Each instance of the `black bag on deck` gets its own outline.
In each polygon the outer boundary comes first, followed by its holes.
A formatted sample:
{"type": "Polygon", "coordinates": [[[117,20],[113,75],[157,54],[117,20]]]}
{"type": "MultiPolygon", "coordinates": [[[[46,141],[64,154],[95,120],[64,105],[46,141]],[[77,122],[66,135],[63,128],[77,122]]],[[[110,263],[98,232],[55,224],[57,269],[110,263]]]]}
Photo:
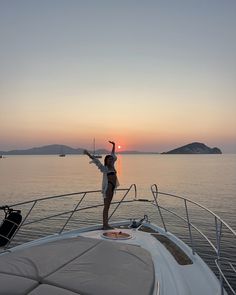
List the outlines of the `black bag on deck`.
{"type": "Polygon", "coordinates": [[[19,210],[13,210],[6,206],[1,208],[2,209],[5,211],[5,218],[0,226],[0,247],[5,246],[11,238],[19,226],[22,220],[21,211],[19,210]]]}

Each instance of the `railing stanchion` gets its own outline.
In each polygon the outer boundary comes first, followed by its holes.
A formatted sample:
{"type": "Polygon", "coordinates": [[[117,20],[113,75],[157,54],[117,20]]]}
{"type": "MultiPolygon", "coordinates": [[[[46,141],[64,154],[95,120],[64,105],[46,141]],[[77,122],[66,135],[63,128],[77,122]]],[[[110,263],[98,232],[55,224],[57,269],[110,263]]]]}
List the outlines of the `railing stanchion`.
{"type": "Polygon", "coordinates": [[[190,240],[192,251],[193,255],[195,255],[195,250],[193,240],[191,228],[191,224],[189,218],[187,203],[186,199],[184,199],[186,214],[188,227],[190,240]]]}
{"type": "Polygon", "coordinates": [[[108,219],[109,221],[113,215],[120,205],[125,198],[128,194],[130,191],[132,187],[134,187],[135,195],[135,201],[137,198],[137,192],[136,185],[134,184],[132,184],[124,195],[123,197],[117,205],[116,207],[110,215],[108,219]]]}
{"type": "MultiPolygon", "coordinates": [[[[220,262],[221,254],[221,246],[222,228],[222,224],[221,220],[219,224],[218,225],[218,220],[216,216],[215,217],[215,221],[216,239],[216,245],[217,263],[219,266],[220,268],[221,264],[221,260],[220,262]]],[[[219,272],[220,281],[221,289],[221,295],[224,295],[223,280],[220,270],[219,272]]]]}
{"type": "Polygon", "coordinates": [[[158,189],[156,184],[152,186],[151,185],[151,189],[155,202],[155,203],[158,209],[158,211],[160,215],[164,229],[165,229],[165,232],[167,232],[167,229],[165,224],[163,215],[162,214],[161,209],[158,203],[157,199],[158,193],[158,189]],[[155,187],[155,191],[153,191],[153,186],[155,187]]]}
{"type": "Polygon", "coordinates": [[[85,192],[84,194],[74,209],[71,213],[70,215],[63,226],[59,232],[59,234],[61,234],[68,223],[72,217],[74,213],[77,209],[85,197],[87,193],[85,192]]]}

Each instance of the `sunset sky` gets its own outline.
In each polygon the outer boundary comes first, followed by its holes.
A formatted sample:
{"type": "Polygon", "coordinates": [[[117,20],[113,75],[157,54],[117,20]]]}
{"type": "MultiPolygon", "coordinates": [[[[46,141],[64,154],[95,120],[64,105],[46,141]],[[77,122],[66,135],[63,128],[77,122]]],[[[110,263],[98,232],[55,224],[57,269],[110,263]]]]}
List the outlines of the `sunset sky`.
{"type": "Polygon", "coordinates": [[[108,140],[114,140],[125,150],[155,151],[160,152],[172,149],[195,141],[202,142],[211,147],[217,146],[225,153],[236,153],[236,0],[123,0],[117,1],[111,0],[0,0],[0,150],[5,151],[18,148],[28,148],[56,143],[68,145],[75,148],[80,147],[91,148],[94,137],[98,148],[109,148],[108,140]]]}

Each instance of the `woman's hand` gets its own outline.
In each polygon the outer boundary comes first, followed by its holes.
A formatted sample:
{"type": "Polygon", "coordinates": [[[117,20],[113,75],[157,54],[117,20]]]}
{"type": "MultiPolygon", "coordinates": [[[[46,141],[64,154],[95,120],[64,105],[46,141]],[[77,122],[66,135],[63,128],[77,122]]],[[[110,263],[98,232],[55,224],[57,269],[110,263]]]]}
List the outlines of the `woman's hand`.
{"type": "Polygon", "coordinates": [[[89,156],[89,158],[94,159],[92,155],[85,149],[83,152],[85,155],[89,156]]]}
{"type": "Polygon", "coordinates": [[[89,156],[90,158],[91,156],[91,154],[85,149],[83,152],[84,154],[89,156]]]}
{"type": "Polygon", "coordinates": [[[115,145],[115,142],[111,141],[108,142],[111,143],[113,145],[115,145]]]}

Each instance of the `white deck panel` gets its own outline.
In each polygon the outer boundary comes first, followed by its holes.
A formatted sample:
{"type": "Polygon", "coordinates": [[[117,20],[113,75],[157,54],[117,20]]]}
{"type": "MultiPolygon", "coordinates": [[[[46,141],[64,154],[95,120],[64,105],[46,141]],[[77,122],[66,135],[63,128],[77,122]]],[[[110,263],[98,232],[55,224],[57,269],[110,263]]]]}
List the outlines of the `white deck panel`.
{"type": "Polygon", "coordinates": [[[35,294],[43,294],[46,289],[49,294],[63,294],[63,288],[65,294],[108,295],[128,295],[132,294],[139,295],[153,295],[154,283],[154,270],[152,258],[148,251],[136,245],[122,244],[105,240],[90,238],[81,236],[62,239],[58,236],[57,240],[50,241],[45,239],[44,243],[40,243],[31,247],[22,247],[17,249],[11,253],[0,255],[0,279],[1,283],[0,294],[8,295],[17,294],[22,295],[35,294]]]}
{"type": "MultiPolygon", "coordinates": [[[[160,291],[160,295],[216,295],[220,294],[220,286],[218,280],[209,268],[197,254],[193,255],[190,248],[171,234],[168,234],[180,248],[184,250],[193,262],[191,265],[179,265],[170,252],[162,244],[149,233],[139,231],[130,229],[122,229],[122,231],[132,235],[131,239],[117,241],[117,242],[138,245],[147,250],[151,254],[155,269],[155,277],[156,285],[159,284],[160,291]]],[[[103,231],[90,231],[92,232],[82,233],[83,236],[96,238],[97,239],[103,239],[101,235],[103,231]]],[[[115,230],[119,232],[119,229],[115,230]]]]}
{"type": "MultiPolygon", "coordinates": [[[[77,230],[61,235],[57,235],[29,243],[15,248],[11,254],[12,258],[17,257],[18,252],[25,253],[28,258],[31,262],[27,267],[23,267],[25,262],[24,255],[12,261],[17,261],[17,265],[15,265],[7,259],[8,254],[0,255],[0,274],[11,274],[33,280],[28,282],[23,280],[18,282],[27,290],[36,286],[35,283],[41,283],[30,293],[21,293],[19,294],[41,295],[47,289],[52,289],[52,293],[67,291],[68,295],[72,292],[79,294],[83,294],[84,290],[89,290],[89,295],[104,295],[106,290],[108,295],[112,294],[171,295],[220,295],[220,286],[216,277],[198,255],[193,255],[190,248],[170,233],[168,233],[168,237],[178,245],[189,257],[193,262],[193,264],[187,265],[180,265],[162,243],[161,243],[149,233],[139,231],[130,229],[122,229],[122,232],[128,233],[132,236],[129,240],[111,241],[102,237],[103,230],[95,230],[97,227],[89,229],[92,231],[77,230]],[[135,264],[131,263],[129,268],[121,268],[125,265],[116,256],[115,251],[116,246],[109,249],[109,245],[117,245],[117,249],[123,249],[118,246],[124,243],[129,249],[130,245],[135,245],[134,249],[144,249],[145,253],[139,264],[135,264]],[[101,294],[96,289],[104,270],[98,267],[102,265],[106,258],[109,263],[108,272],[105,282],[114,282],[116,275],[123,271],[124,276],[120,277],[120,281],[116,285],[115,293],[103,284],[101,288],[101,294]],[[149,259],[147,254],[148,252],[154,267],[154,291],[150,293],[152,288],[150,284],[146,292],[142,287],[146,288],[144,282],[149,279],[151,273],[150,268],[147,272],[139,273],[135,273],[138,269],[143,271],[144,261],[149,259]],[[84,289],[79,287],[83,283],[85,272],[92,272],[91,289],[85,284],[84,289]],[[37,246],[40,251],[36,251],[35,255],[31,255],[28,247],[31,245],[37,246]],[[122,287],[129,283],[134,284],[137,292],[126,287],[126,294],[122,287]],[[104,248],[103,255],[99,254],[99,251],[89,254],[89,250],[95,248],[104,248]],[[87,253],[87,259],[79,261],[78,257],[87,253]],[[115,272],[109,277],[113,270],[113,256],[116,263],[115,272]],[[94,259],[99,255],[99,258],[94,271],[94,259]],[[86,267],[81,269],[79,262],[82,262],[86,267]],[[82,238],[89,238],[87,248],[86,246],[86,240],[82,238]],[[54,250],[57,243],[57,251],[54,250]],[[107,247],[102,247],[103,243],[107,247]],[[72,263],[68,264],[69,259],[72,263]],[[112,255],[105,255],[109,253],[112,255]],[[44,251],[48,248],[47,252],[44,251]]],[[[165,234],[158,227],[156,229],[165,234]]],[[[114,231],[121,231],[117,229],[114,231]]]]}

